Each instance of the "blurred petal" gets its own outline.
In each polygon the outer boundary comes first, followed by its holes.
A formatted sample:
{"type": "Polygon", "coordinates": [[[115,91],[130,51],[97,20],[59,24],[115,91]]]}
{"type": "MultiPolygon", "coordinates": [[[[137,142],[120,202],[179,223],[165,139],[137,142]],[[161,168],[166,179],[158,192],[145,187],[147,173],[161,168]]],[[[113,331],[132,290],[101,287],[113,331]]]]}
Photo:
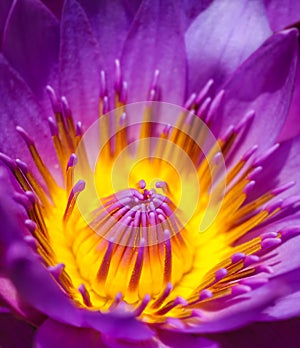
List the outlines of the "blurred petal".
{"type": "Polygon", "coordinates": [[[0,344],[1,348],[31,348],[33,339],[35,333],[35,329],[32,326],[25,322],[17,319],[10,314],[6,314],[0,313],[0,344]]]}
{"type": "Polygon", "coordinates": [[[188,93],[197,92],[212,77],[218,87],[223,84],[228,77],[254,50],[258,48],[269,35],[270,31],[265,13],[265,9],[261,1],[233,0],[215,0],[208,8],[197,17],[188,29],[185,36],[186,41],[188,64],[188,93]]]}
{"type": "Polygon", "coordinates": [[[84,11],[78,3],[74,0],[67,0],[65,3],[62,16],[61,31],[60,62],[60,83],[62,95],[66,95],[75,118],[84,120],[86,126],[97,119],[98,115],[98,111],[100,87],[100,56],[98,44],[94,36],[86,15],[84,11]]]}
{"type": "Polygon", "coordinates": [[[185,49],[183,35],[181,31],[181,20],[178,9],[171,0],[154,2],[149,0],[144,0],[134,20],[127,38],[122,56],[121,65],[124,72],[124,78],[128,83],[128,98],[129,102],[140,101],[147,100],[148,95],[154,76],[155,71],[157,68],[160,72],[158,80],[158,85],[161,90],[162,100],[180,105],[183,103],[185,92],[185,49]]]}
{"type": "Polygon", "coordinates": [[[101,339],[100,333],[95,331],[91,329],[83,329],[62,324],[48,318],[39,328],[36,334],[34,342],[34,348],[64,348],[68,347],[77,348],[87,347],[92,348],[99,348],[106,347],[103,343],[101,339]]]}
{"type": "Polygon", "coordinates": [[[274,35],[269,39],[240,66],[225,85],[225,96],[223,116],[218,118],[213,126],[216,133],[218,129],[223,129],[223,133],[230,125],[236,125],[247,112],[255,110],[255,117],[246,135],[243,134],[243,140],[236,154],[240,154],[246,151],[255,144],[259,145],[259,150],[261,151],[273,145],[284,124],[286,118],[292,95],[294,81],[297,63],[298,43],[298,33],[294,28],[274,35]]]}
{"type": "Polygon", "coordinates": [[[9,12],[11,11],[11,7],[13,3],[13,0],[4,0],[0,1],[0,50],[2,50],[3,34],[4,31],[6,26],[7,20],[9,16],[9,12]]]}
{"type": "Polygon", "coordinates": [[[238,347],[249,348],[258,347],[287,348],[292,348],[297,347],[299,339],[299,331],[300,319],[297,318],[280,322],[266,323],[255,323],[235,331],[217,335],[214,335],[213,338],[219,341],[222,348],[233,348],[238,347]]]}
{"type": "Polygon", "coordinates": [[[300,20],[300,2],[293,0],[264,0],[266,7],[269,20],[272,30],[276,31],[281,30],[288,26],[292,25],[300,20]]]}
{"type": "Polygon", "coordinates": [[[161,330],[157,333],[159,338],[165,345],[166,343],[166,347],[177,348],[185,347],[194,348],[221,348],[221,346],[216,342],[215,341],[208,338],[195,335],[180,333],[173,331],[161,330]]]}
{"type": "Polygon", "coordinates": [[[25,0],[21,1],[17,1],[11,14],[7,27],[3,44],[3,54],[11,64],[20,74],[35,94],[45,105],[49,105],[49,103],[45,88],[48,83],[57,88],[58,59],[59,45],[59,29],[58,22],[50,11],[41,2],[34,0],[25,0]]]}
{"type": "Polygon", "coordinates": [[[61,17],[62,8],[63,6],[64,0],[54,0],[56,1],[50,0],[41,0],[51,11],[58,19],[61,17]]]}

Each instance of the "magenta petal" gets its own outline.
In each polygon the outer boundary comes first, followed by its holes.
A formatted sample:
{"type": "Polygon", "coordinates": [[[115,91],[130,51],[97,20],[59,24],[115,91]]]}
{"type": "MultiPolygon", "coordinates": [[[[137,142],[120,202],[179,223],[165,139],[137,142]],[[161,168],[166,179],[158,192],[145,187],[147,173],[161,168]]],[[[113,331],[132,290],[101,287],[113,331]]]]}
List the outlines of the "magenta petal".
{"type": "Polygon", "coordinates": [[[0,54],[0,96],[1,94],[0,103],[1,114],[0,121],[0,151],[4,152],[12,156],[21,158],[24,161],[31,161],[28,150],[24,150],[25,144],[14,128],[18,125],[22,126],[32,135],[33,139],[37,141],[38,148],[43,150],[49,160],[49,163],[53,163],[56,161],[52,144],[51,143],[47,122],[43,117],[43,112],[29,88],[16,72],[11,68],[3,56],[0,54]]]}
{"type": "Polygon", "coordinates": [[[43,99],[48,101],[45,88],[47,84],[57,85],[58,62],[59,42],[59,28],[57,20],[53,15],[41,2],[34,0],[24,0],[22,1],[17,1],[12,12],[7,26],[3,43],[3,54],[11,64],[20,74],[39,99],[43,99]]]}
{"type": "Polygon", "coordinates": [[[231,125],[236,125],[242,118],[247,113],[252,110],[256,111],[255,117],[247,133],[243,137],[242,145],[239,149],[238,154],[246,151],[256,143],[259,147],[259,152],[273,145],[279,134],[285,121],[290,103],[292,94],[297,62],[298,46],[298,30],[292,29],[274,35],[269,39],[239,67],[225,86],[225,96],[223,116],[218,118],[213,126],[216,129],[220,128],[224,131],[231,125]]]}
{"type": "Polygon", "coordinates": [[[294,24],[300,20],[300,2],[293,0],[264,0],[266,7],[269,20],[272,30],[276,31],[281,30],[293,24],[294,24]]]}
{"type": "Polygon", "coordinates": [[[197,92],[212,77],[215,81],[217,86],[220,86],[227,78],[254,50],[258,48],[269,35],[271,33],[268,24],[263,4],[259,1],[254,1],[242,0],[238,1],[226,0],[215,0],[209,7],[196,18],[186,32],[186,42],[188,62],[188,93],[197,92]]]}
{"type": "Polygon", "coordinates": [[[61,91],[67,98],[75,118],[84,120],[86,125],[96,120],[98,116],[99,97],[100,89],[100,56],[98,44],[94,36],[86,15],[84,11],[76,1],[72,0],[67,0],[65,3],[62,16],[61,31],[60,62],[60,81],[61,91]]]}
{"type": "Polygon", "coordinates": [[[74,327],[60,323],[50,319],[48,319],[41,325],[36,334],[34,342],[35,343],[34,347],[37,348],[68,348],[66,347],[79,348],[85,347],[92,348],[102,348],[106,347],[103,343],[99,332],[95,331],[91,329],[85,329],[74,327]]]}
{"type": "Polygon", "coordinates": [[[185,49],[183,35],[181,31],[181,20],[178,9],[172,2],[168,0],[163,2],[156,1],[144,0],[134,20],[127,38],[122,55],[121,66],[124,72],[124,78],[128,85],[128,102],[141,101],[147,100],[156,69],[160,72],[158,80],[158,86],[161,91],[161,100],[174,103],[178,105],[182,105],[185,93],[185,49]]]}
{"type": "Polygon", "coordinates": [[[21,321],[9,314],[0,313],[0,344],[1,348],[31,348],[35,331],[34,327],[23,321],[21,321]]]}

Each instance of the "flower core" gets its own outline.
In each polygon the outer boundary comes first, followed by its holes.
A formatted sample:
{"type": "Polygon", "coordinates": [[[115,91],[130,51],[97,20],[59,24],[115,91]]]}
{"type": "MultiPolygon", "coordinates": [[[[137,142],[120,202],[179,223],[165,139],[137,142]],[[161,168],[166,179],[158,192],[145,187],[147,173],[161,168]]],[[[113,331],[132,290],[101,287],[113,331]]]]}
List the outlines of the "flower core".
{"type": "Polygon", "coordinates": [[[276,149],[277,145],[255,159],[256,145],[251,148],[225,172],[225,164],[229,163],[244,132],[255,115],[250,111],[238,125],[230,127],[216,140],[207,126],[221,99],[222,92],[212,101],[205,97],[212,82],[209,81],[197,98],[193,95],[183,108],[155,101],[125,105],[120,93],[116,109],[107,113],[105,95],[100,99],[104,114],[84,133],[80,122],[74,123],[71,111],[65,98],[59,103],[53,89],[48,88],[53,104],[56,119],[48,118],[53,142],[62,173],[64,185],[60,186],[47,168],[32,139],[20,126],[16,128],[25,141],[44,183],[40,184],[34,173],[19,159],[14,161],[1,153],[1,158],[13,172],[25,193],[16,197],[25,207],[30,217],[25,221],[29,237],[33,237],[36,249],[54,279],[78,306],[93,310],[110,311],[122,306],[149,323],[161,323],[168,326],[193,325],[202,321],[204,311],[208,312],[213,301],[236,297],[266,283],[271,269],[261,262],[261,257],[285,238],[289,232],[279,231],[261,235],[257,231],[252,238],[240,239],[283,210],[282,201],[274,201],[276,195],[289,188],[293,183],[277,188],[250,202],[246,200],[255,183],[254,178],[262,169],[261,164],[276,149]]]}

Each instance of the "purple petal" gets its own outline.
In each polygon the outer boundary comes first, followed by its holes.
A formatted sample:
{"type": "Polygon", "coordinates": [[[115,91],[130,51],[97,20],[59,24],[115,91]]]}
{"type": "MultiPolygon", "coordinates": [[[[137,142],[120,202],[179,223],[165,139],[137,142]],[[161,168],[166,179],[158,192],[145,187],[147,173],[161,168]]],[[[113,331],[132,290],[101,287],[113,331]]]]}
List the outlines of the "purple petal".
{"type": "Polygon", "coordinates": [[[197,17],[187,31],[185,36],[186,40],[188,63],[188,89],[189,94],[196,92],[212,77],[215,81],[216,85],[220,86],[227,78],[254,50],[258,48],[269,35],[270,31],[266,17],[263,4],[259,1],[251,1],[243,0],[239,1],[223,0],[216,0],[203,12],[197,17]]]}
{"type": "Polygon", "coordinates": [[[300,182],[299,178],[300,158],[299,154],[300,152],[300,134],[299,136],[281,143],[278,149],[262,163],[263,169],[255,178],[255,189],[250,192],[248,196],[248,201],[251,201],[259,197],[266,192],[267,192],[290,182],[294,181],[295,183],[292,187],[280,194],[279,198],[285,198],[290,197],[295,194],[300,194],[300,182]]]}
{"type": "Polygon", "coordinates": [[[55,163],[56,160],[47,124],[46,117],[37,102],[34,96],[28,87],[18,74],[11,68],[3,56],[0,54],[0,96],[1,94],[0,103],[1,114],[0,121],[0,150],[11,156],[20,158],[28,163],[32,163],[30,153],[25,149],[25,144],[16,131],[15,127],[19,125],[25,128],[32,137],[36,141],[38,149],[42,149],[44,154],[47,154],[48,163],[55,163]]]}
{"type": "Polygon", "coordinates": [[[297,347],[299,340],[299,331],[300,319],[297,318],[280,322],[266,323],[255,323],[235,331],[217,335],[213,335],[212,338],[218,340],[222,348],[233,348],[238,347],[249,348],[258,347],[287,348],[292,348],[297,347]]]}
{"type": "Polygon", "coordinates": [[[114,68],[114,63],[115,59],[120,58],[121,52],[134,14],[126,6],[135,1],[131,1],[127,4],[125,1],[119,0],[109,1],[111,0],[93,1],[78,0],[82,7],[86,12],[90,22],[96,38],[98,41],[101,48],[103,61],[103,68],[106,72],[110,87],[114,85],[112,83],[114,68]]]}
{"type": "Polygon", "coordinates": [[[212,0],[201,0],[203,1],[195,0],[184,0],[184,8],[186,20],[185,18],[185,24],[186,28],[188,28],[198,15],[208,7],[212,2],[212,0]]]}
{"type": "Polygon", "coordinates": [[[26,321],[38,325],[44,320],[44,316],[37,311],[30,307],[23,301],[20,298],[18,293],[14,286],[10,280],[4,277],[0,276],[0,297],[1,303],[5,304],[6,307],[10,309],[10,311],[19,317],[26,319],[26,321]]]}
{"type": "Polygon", "coordinates": [[[294,24],[300,20],[300,2],[293,0],[264,0],[267,11],[267,13],[272,30],[276,31],[281,30],[293,24],[294,24]]]}
{"type": "Polygon", "coordinates": [[[240,66],[225,85],[225,96],[223,116],[218,118],[213,126],[216,133],[218,129],[223,129],[223,133],[230,125],[236,125],[242,118],[247,113],[252,110],[256,112],[255,117],[247,133],[243,137],[243,141],[237,154],[240,154],[246,151],[256,143],[259,147],[259,152],[273,145],[281,130],[286,118],[291,99],[296,69],[298,48],[298,31],[291,29],[274,35],[269,39],[240,66]]]}
{"type": "Polygon", "coordinates": [[[38,98],[44,101],[45,106],[50,104],[46,93],[45,87],[49,83],[57,88],[58,59],[59,43],[59,28],[57,20],[49,10],[41,2],[34,0],[25,0],[23,1],[17,1],[12,12],[7,26],[3,43],[3,54],[11,64],[20,74],[38,98]]]}
{"type": "Polygon", "coordinates": [[[294,88],[293,96],[289,111],[288,117],[280,135],[279,138],[280,141],[287,139],[289,139],[299,134],[300,134],[300,102],[299,104],[300,96],[300,67],[298,63],[298,65],[294,88]]]}
{"type": "Polygon", "coordinates": [[[62,324],[53,320],[49,319],[44,322],[44,323],[38,330],[35,337],[34,344],[35,342],[34,348],[64,348],[68,347],[77,348],[87,347],[92,348],[99,348],[106,347],[103,343],[99,332],[95,331],[91,329],[83,329],[62,324]]]}
{"type": "Polygon", "coordinates": [[[286,279],[282,276],[271,280],[262,286],[245,294],[241,294],[233,300],[223,301],[219,301],[217,300],[208,302],[205,307],[202,308],[201,319],[201,325],[197,326],[193,328],[183,329],[184,332],[195,333],[202,333],[204,334],[218,332],[222,332],[238,328],[261,319],[263,311],[273,305],[277,299],[287,295],[290,293],[290,289],[286,287],[286,279]]]}
{"type": "Polygon", "coordinates": [[[183,35],[181,31],[181,20],[178,9],[170,0],[163,2],[144,0],[134,20],[127,38],[122,56],[121,65],[124,72],[124,77],[128,84],[128,102],[141,101],[147,100],[156,69],[160,71],[158,82],[158,86],[161,90],[162,100],[180,105],[183,103],[185,91],[185,49],[183,35]]]}
{"type": "Polygon", "coordinates": [[[0,313],[0,344],[1,348],[31,348],[35,331],[34,327],[25,322],[20,321],[11,315],[7,314],[0,313]]]}
{"type": "MultiPolygon", "coordinates": [[[[41,312],[55,319],[65,322],[80,326],[81,322],[81,315],[78,309],[76,309],[68,298],[60,289],[43,266],[41,265],[39,260],[26,245],[19,242],[11,245],[7,250],[6,255],[7,263],[6,265],[8,274],[17,290],[28,304],[41,312]]],[[[12,230],[17,228],[12,222],[12,230]]]]}
{"type": "Polygon", "coordinates": [[[299,283],[300,271],[298,270],[286,276],[286,285],[290,290],[290,294],[282,297],[275,301],[273,305],[264,310],[261,316],[260,321],[267,321],[282,320],[292,318],[300,315],[300,310],[299,306],[295,305],[295,304],[299,303],[300,299],[300,285],[299,283]]]}
{"type": "Polygon", "coordinates": [[[86,125],[96,120],[98,116],[100,85],[100,56],[98,44],[94,36],[86,15],[84,11],[76,1],[72,0],[67,0],[65,3],[62,16],[61,31],[60,64],[60,81],[61,91],[67,98],[75,118],[84,120],[86,125]]]}

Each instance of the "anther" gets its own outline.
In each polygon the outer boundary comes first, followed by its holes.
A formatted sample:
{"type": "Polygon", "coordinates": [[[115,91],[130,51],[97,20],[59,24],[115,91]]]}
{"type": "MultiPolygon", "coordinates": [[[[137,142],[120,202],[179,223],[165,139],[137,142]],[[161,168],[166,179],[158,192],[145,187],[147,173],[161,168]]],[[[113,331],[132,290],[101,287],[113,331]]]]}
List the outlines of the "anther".
{"type": "Polygon", "coordinates": [[[83,301],[86,306],[90,307],[92,306],[89,293],[84,284],[81,284],[78,288],[78,290],[80,293],[82,297],[83,301]]]}
{"type": "Polygon", "coordinates": [[[49,85],[46,86],[46,91],[49,97],[50,101],[52,105],[53,112],[56,114],[61,112],[60,104],[54,89],[49,85]]]}
{"type": "Polygon", "coordinates": [[[85,188],[85,183],[83,180],[79,180],[74,186],[70,193],[66,207],[63,217],[63,221],[66,222],[68,221],[74,209],[77,198],[81,191],[82,192],[85,188]]]}
{"type": "Polygon", "coordinates": [[[202,102],[204,99],[205,97],[206,99],[214,83],[214,81],[215,80],[211,79],[207,81],[207,82],[202,89],[201,89],[196,98],[195,103],[198,104],[202,103],[202,102]]]}

